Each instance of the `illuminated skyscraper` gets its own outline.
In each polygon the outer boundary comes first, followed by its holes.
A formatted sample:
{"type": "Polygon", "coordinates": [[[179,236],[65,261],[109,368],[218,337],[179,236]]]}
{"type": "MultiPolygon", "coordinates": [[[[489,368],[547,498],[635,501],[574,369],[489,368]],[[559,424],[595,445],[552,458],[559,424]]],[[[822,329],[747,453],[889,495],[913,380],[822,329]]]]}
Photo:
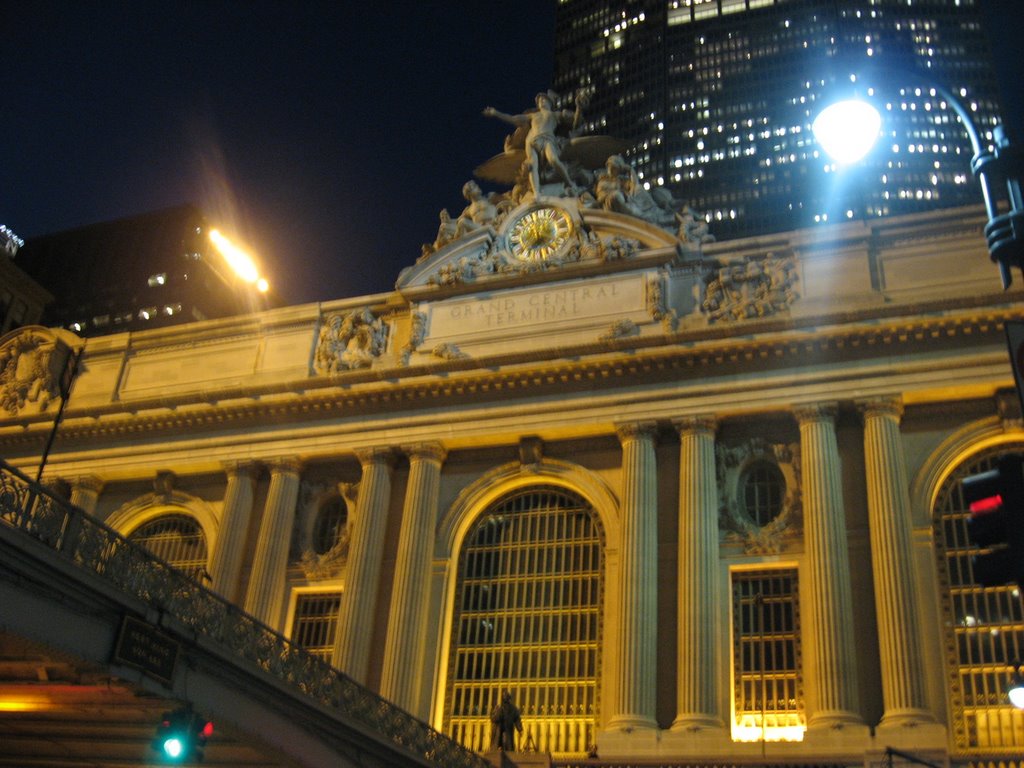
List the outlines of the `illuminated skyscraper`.
{"type": "Polygon", "coordinates": [[[718,238],[753,235],[842,220],[867,218],[980,202],[979,192],[969,169],[972,152],[964,129],[939,95],[903,71],[913,71],[957,94],[986,138],[999,120],[995,84],[976,0],[861,0],[842,2],[798,0],[560,0],[556,20],[555,90],[567,95],[582,89],[591,94],[587,114],[590,132],[619,136],[631,142],[630,158],[646,185],[664,186],[708,216],[718,238]],[[865,162],[847,169],[835,166],[818,148],[810,130],[813,118],[838,83],[850,84],[850,71],[867,65],[885,74],[875,81],[861,76],[857,85],[883,112],[882,139],[865,162]]]}

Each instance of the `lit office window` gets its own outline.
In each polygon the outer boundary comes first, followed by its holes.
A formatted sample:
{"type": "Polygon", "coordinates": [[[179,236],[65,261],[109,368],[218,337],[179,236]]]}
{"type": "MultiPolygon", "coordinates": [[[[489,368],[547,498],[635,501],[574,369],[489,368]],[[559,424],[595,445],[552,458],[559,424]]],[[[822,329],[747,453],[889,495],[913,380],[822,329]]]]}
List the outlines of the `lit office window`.
{"type": "Polygon", "coordinates": [[[208,556],[205,536],[197,521],[188,515],[178,514],[170,514],[161,516],[147,522],[128,535],[127,539],[146,548],[152,553],[169,564],[194,576],[198,576],[206,569],[208,556]]]}
{"type": "Polygon", "coordinates": [[[460,554],[445,713],[445,732],[472,749],[488,749],[491,729],[489,715],[507,688],[521,711],[524,732],[518,744],[534,747],[542,753],[583,754],[593,742],[597,719],[601,612],[604,568],[603,537],[597,515],[586,501],[566,489],[544,486],[517,491],[486,510],[472,529],[460,554]]]}
{"type": "Polygon", "coordinates": [[[733,738],[738,741],[761,741],[802,740],[806,728],[801,675],[798,575],[796,568],[775,568],[732,572],[733,644],[733,738]]]}
{"type": "MultiPolygon", "coordinates": [[[[933,520],[942,593],[947,655],[951,697],[952,728],[958,748],[1024,748],[1024,713],[1009,704],[1005,693],[1013,671],[1013,665],[1024,649],[1024,605],[1019,585],[984,588],[973,583],[971,558],[978,551],[967,538],[968,512],[962,496],[962,481],[966,476],[992,469],[995,458],[1010,451],[1004,446],[975,455],[958,467],[943,484],[935,503],[933,520]]],[[[1024,452],[1024,445],[1008,447],[1024,452]]]]}
{"type": "Polygon", "coordinates": [[[329,663],[332,658],[335,635],[340,607],[341,591],[333,592],[303,592],[297,594],[294,614],[290,635],[293,642],[302,647],[313,655],[329,663]]]}

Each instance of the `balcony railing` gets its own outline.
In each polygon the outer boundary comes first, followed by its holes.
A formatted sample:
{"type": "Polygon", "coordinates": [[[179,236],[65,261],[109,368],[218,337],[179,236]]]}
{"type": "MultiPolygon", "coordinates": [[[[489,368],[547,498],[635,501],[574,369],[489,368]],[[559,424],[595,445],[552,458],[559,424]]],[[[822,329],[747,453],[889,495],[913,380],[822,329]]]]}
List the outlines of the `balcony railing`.
{"type": "Polygon", "coordinates": [[[242,661],[250,662],[289,685],[296,693],[363,724],[402,749],[440,766],[490,768],[489,762],[359,684],[209,590],[190,577],[25,477],[22,473],[0,459],[0,524],[15,528],[52,549],[55,555],[103,578],[107,582],[164,612],[197,633],[228,648],[242,661]]]}

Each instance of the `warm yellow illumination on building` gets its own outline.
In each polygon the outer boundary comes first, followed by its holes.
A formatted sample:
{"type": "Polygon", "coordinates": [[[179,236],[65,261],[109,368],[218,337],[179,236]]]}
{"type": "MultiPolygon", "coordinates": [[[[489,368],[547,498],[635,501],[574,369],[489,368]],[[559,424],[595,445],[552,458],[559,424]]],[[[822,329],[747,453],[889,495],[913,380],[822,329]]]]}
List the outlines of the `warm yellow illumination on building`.
{"type": "Polygon", "coordinates": [[[20,696],[4,696],[0,698],[0,712],[6,713],[11,712],[27,712],[48,710],[51,706],[49,700],[44,697],[20,696]]]}
{"type": "Polygon", "coordinates": [[[757,721],[758,717],[742,717],[740,723],[732,723],[732,739],[737,742],[782,741],[796,742],[803,741],[807,726],[801,724],[765,726],[763,729],[757,721]]]}

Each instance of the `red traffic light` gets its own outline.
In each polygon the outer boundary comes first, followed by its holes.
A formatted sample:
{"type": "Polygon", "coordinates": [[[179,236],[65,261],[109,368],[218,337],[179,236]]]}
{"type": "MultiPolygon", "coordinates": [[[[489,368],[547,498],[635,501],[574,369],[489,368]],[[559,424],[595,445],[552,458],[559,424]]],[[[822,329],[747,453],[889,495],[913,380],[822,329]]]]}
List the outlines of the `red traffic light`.
{"type": "Polygon", "coordinates": [[[971,514],[967,526],[968,539],[980,549],[972,559],[972,576],[975,583],[985,586],[995,586],[1013,582],[1024,583],[1024,459],[1018,454],[1007,454],[998,459],[993,469],[964,478],[962,488],[964,500],[971,514]]]}

